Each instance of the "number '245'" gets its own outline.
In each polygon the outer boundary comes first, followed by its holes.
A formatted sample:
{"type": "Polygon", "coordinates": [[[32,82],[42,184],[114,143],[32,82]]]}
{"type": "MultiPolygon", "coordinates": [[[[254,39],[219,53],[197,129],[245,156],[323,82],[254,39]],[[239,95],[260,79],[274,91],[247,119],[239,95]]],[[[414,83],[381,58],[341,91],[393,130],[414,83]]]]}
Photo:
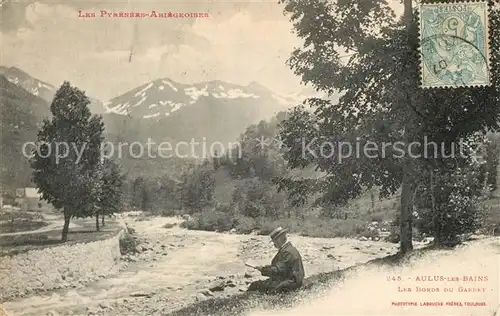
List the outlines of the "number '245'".
{"type": "Polygon", "coordinates": [[[400,281],[402,280],[401,276],[387,276],[386,279],[388,281],[400,281]]]}

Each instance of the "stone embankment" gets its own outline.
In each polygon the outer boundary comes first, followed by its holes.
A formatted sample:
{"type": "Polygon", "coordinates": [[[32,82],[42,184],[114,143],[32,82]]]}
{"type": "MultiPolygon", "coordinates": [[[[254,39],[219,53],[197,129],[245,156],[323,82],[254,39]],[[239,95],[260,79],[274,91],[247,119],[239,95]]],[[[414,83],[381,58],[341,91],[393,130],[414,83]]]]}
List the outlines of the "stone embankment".
{"type": "Polygon", "coordinates": [[[122,233],[121,231],[106,239],[91,242],[57,246],[33,250],[15,255],[0,257],[0,301],[4,301],[33,293],[69,287],[75,288],[82,284],[102,278],[115,271],[120,258],[119,239],[122,233]]]}

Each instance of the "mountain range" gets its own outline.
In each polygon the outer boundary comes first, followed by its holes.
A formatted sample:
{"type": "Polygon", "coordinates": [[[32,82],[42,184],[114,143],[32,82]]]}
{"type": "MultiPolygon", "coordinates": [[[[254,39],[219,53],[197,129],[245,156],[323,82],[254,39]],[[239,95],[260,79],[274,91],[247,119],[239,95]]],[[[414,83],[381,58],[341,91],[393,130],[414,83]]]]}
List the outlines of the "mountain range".
{"type": "MultiPolygon", "coordinates": [[[[35,78],[31,76],[27,73],[16,67],[10,67],[0,66],[0,75],[2,75],[10,82],[24,89],[32,94],[41,98],[49,102],[51,102],[57,90],[57,88],[53,85],[43,81],[35,78]]],[[[93,113],[100,114],[105,112],[102,102],[95,98],[88,96],[91,103],[89,107],[93,113]]]]}
{"type": "Polygon", "coordinates": [[[23,144],[30,141],[36,140],[39,124],[44,117],[48,117],[50,114],[48,102],[13,83],[8,80],[4,75],[0,75],[0,181],[0,185],[14,190],[14,184],[18,187],[27,186],[30,184],[31,172],[27,157],[23,153],[23,144]]]}
{"type": "MultiPolygon", "coordinates": [[[[192,84],[183,84],[167,78],[162,78],[144,84],[105,102],[89,97],[91,101],[90,108],[93,113],[102,115],[105,125],[105,138],[111,142],[140,142],[144,145],[149,139],[157,143],[167,141],[171,142],[192,141],[204,143],[208,147],[214,142],[225,144],[236,141],[249,125],[269,119],[278,113],[300,103],[307,97],[312,95],[311,91],[284,96],[275,93],[255,81],[245,86],[217,80],[192,84]]],[[[2,183],[11,183],[16,177],[16,185],[26,185],[27,177],[22,170],[30,171],[26,160],[21,154],[22,142],[35,140],[39,122],[44,118],[50,116],[49,108],[57,89],[54,85],[35,78],[18,68],[0,66],[1,110],[1,137],[2,159],[0,179],[2,183]]],[[[158,168],[171,163],[152,159],[140,159],[131,157],[125,148],[125,154],[119,157],[127,170],[133,170],[135,174],[159,173],[158,168]]],[[[194,155],[206,152],[206,148],[196,147],[194,155]]]]}

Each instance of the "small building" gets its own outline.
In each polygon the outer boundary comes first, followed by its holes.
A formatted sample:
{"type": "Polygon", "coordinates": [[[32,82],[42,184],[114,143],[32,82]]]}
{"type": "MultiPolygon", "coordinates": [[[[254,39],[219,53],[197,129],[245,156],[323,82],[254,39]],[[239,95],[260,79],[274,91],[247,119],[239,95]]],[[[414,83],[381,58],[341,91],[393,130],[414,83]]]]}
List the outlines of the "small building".
{"type": "Polygon", "coordinates": [[[22,211],[39,210],[43,208],[47,208],[50,204],[43,200],[41,195],[36,188],[17,188],[16,191],[16,197],[15,201],[18,206],[22,211]]]}

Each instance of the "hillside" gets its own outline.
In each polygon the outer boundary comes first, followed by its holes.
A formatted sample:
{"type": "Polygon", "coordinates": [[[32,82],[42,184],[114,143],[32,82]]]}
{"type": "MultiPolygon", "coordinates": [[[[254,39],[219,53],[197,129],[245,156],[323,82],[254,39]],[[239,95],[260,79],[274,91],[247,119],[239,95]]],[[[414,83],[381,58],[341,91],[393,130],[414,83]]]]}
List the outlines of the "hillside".
{"type": "Polygon", "coordinates": [[[246,86],[237,85],[217,80],[192,84],[182,84],[167,78],[163,78],[145,84],[129,91],[115,98],[104,104],[108,112],[104,117],[108,127],[108,132],[117,139],[136,140],[144,141],[150,138],[157,142],[168,140],[173,141],[205,141],[209,147],[212,142],[222,142],[225,146],[229,142],[235,142],[247,126],[272,117],[277,113],[301,102],[306,96],[298,95],[286,97],[277,95],[260,84],[253,82],[246,86]]]}
{"type": "Polygon", "coordinates": [[[49,104],[41,98],[34,95],[12,83],[4,76],[0,74],[0,160],[2,163],[0,167],[0,182],[3,187],[13,189],[17,187],[30,185],[31,172],[27,158],[22,154],[23,143],[36,140],[38,126],[37,125],[44,117],[49,117],[49,104]]]}
{"type": "MultiPolygon", "coordinates": [[[[27,73],[20,69],[16,67],[10,67],[0,66],[0,74],[4,76],[7,80],[16,85],[24,89],[32,94],[41,98],[50,103],[52,100],[58,88],[53,85],[33,77],[27,73]]],[[[89,107],[93,113],[100,114],[105,112],[102,102],[94,98],[89,97],[91,103],[89,107]]]]}

